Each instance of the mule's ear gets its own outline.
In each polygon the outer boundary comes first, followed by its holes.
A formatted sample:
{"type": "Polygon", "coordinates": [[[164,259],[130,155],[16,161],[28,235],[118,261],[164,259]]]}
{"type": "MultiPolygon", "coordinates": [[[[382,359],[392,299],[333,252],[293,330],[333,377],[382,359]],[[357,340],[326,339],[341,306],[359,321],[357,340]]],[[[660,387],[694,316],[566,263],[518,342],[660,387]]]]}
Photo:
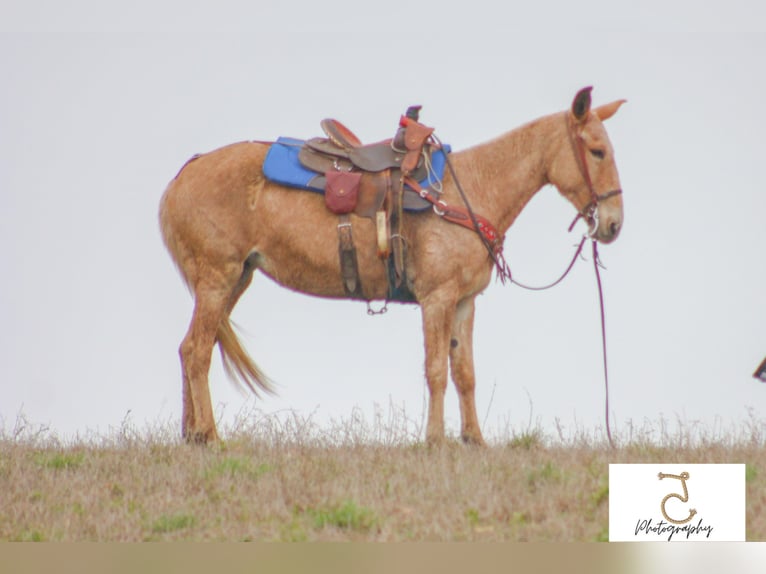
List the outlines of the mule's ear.
{"type": "Polygon", "coordinates": [[[591,105],[591,95],[592,87],[586,87],[579,91],[573,100],[571,112],[577,122],[583,122],[587,117],[589,113],[591,105]]]}
{"type": "Polygon", "coordinates": [[[628,100],[621,99],[605,105],[600,106],[592,111],[594,112],[601,121],[604,121],[610,118],[617,112],[621,105],[625,103],[628,100]]]}

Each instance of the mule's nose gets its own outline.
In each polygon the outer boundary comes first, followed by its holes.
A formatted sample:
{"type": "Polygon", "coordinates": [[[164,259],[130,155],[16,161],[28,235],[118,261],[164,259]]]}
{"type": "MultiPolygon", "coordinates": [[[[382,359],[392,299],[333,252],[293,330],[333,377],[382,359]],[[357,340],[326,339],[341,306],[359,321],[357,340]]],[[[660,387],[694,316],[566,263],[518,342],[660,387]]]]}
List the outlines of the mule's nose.
{"type": "Polygon", "coordinates": [[[622,218],[618,216],[614,215],[603,220],[598,232],[597,237],[600,242],[607,244],[613,242],[619,234],[622,226],[622,218]]]}
{"type": "Polygon", "coordinates": [[[610,243],[617,239],[621,229],[622,225],[622,218],[616,217],[608,221],[605,227],[606,232],[602,242],[606,243],[610,243]]]}

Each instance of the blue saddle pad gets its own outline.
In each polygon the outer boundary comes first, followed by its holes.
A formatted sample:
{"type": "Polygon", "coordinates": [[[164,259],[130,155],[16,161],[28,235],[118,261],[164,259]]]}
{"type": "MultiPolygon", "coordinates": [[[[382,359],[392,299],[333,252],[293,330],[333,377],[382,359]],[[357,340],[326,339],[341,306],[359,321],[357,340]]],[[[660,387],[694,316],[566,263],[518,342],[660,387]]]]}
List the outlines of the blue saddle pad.
{"type": "Polygon", "coordinates": [[[322,191],[309,187],[309,182],[318,174],[303,167],[298,158],[299,152],[305,141],[298,139],[286,137],[279,137],[277,141],[271,145],[264,162],[263,167],[264,174],[268,179],[277,183],[306,190],[322,191]]]}
{"type": "MultiPolygon", "coordinates": [[[[268,152],[263,165],[263,172],[268,179],[277,183],[291,187],[320,193],[324,193],[324,189],[319,187],[312,187],[310,183],[318,177],[316,173],[302,166],[298,158],[299,152],[306,140],[287,137],[279,137],[276,142],[272,144],[268,152]]],[[[446,161],[445,153],[451,153],[450,145],[444,145],[444,150],[434,150],[431,155],[431,162],[433,170],[426,178],[419,182],[422,187],[428,187],[442,180],[446,161]]]]}

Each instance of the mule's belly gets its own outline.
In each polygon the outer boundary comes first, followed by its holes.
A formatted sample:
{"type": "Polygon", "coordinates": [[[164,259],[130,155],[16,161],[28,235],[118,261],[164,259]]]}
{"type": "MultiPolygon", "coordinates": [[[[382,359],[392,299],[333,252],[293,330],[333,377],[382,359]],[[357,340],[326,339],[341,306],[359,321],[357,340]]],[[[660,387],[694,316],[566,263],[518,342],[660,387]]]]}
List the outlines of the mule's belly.
{"type": "MultiPolygon", "coordinates": [[[[282,207],[275,209],[269,207],[277,202],[267,195],[262,208],[253,220],[254,243],[252,251],[255,255],[256,266],[279,284],[294,290],[321,297],[348,298],[344,285],[340,264],[338,225],[341,219],[327,210],[322,197],[311,192],[275,190],[274,194],[281,197],[279,203],[282,207]]],[[[362,291],[365,299],[385,299],[387,291],[386,261],[377,256],[375,223],[370,219],[350,216],[362,291]]]]}

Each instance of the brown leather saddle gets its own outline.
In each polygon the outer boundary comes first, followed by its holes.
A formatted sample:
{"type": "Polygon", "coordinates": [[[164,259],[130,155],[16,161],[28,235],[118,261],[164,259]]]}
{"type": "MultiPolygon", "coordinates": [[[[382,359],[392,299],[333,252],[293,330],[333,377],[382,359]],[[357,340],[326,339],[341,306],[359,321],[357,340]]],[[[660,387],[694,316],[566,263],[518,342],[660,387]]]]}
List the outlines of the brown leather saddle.
{"type": "Polygon", "coordinates": [[[411,106],[400,120],[399,127],[394,138],[366,145],[347,127],[336,119],[325,119],[320,124],[327,137],[309,139],[300,149],[298,157],[301,165],[317,175],[311,180],[311,187],[325,189],[325,201],[329,210],[341,217],[338,225],[340,261],[346,295],[355,298],[364,298],[359,277],[350,213],[375,220],[378,256],[387,263],[389,276],[389,300],[415,300],[406,285],[404,265],[406,247],[401,231],[403,209],[419,211],[432,205],[404,184],[405,177],[420,181],[427,177],[432,147],[431,136],[434,130],[417,122],[420,106],[411,106]]]}
{"type": "MultiPolygon", "coordinates": [[[[339,214],[347,211],[349,203],[344,201],[341,210],[335,205],[337,181],[343,181],[346,193],[348,185],[357,184],[356,199],[351,210],[359,216],[374,217],[385,201],[389,182],[393,176],[401,176],[403,164],[415,164],[407,170],[408,175],[418,181],[427,177],[426,163],[421,152],[430,155],[431,146],[425,142],[434,129],[419,125],[410,127],[410,131],[417,132],[413,137],[414,143],[423,138],[423,143],[413,144],[414,150],[400,149],[395,146],[395,138],[371,144],[362,144],[358,137],[339,121],[334,119],[324,119],[320,124],[327,138],[313,138],[305,142],[299,153],[299,161],[304,167],[317,174],[310,184],[311,188],[324,188],[328,209],[339,214]],[[352,174],[344,178],[337,174],[352,174]],[[426,129],[419,132],[419,127],[426,129]]],[[[404,209],[416,211],[427,208],[431,205],[414,191],[405,186],[402,198],[404,209]]]]}

